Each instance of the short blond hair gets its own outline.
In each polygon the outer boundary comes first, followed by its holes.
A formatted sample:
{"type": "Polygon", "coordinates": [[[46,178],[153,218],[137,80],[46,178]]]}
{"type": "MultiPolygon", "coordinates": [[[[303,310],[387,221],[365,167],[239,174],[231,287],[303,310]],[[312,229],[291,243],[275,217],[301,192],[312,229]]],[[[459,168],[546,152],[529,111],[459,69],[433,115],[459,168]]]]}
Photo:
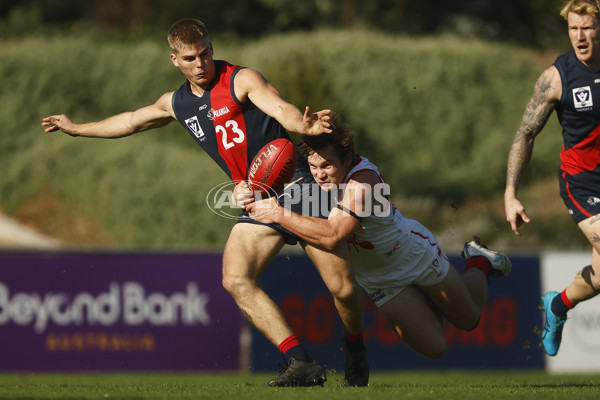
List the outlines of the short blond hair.
{"type": "Polygon", "coordinates": [[[570,0],[563,8],[560,13],[561,17],[562,16],[566,21],[569,13],[573,13],[583,15],[589,15],[594,17],[599,20],[600,16],[600,0],[570,0]]]}
{"type": "Polygon", "coordinates": [[[167,39],[169,43],[169,45],[173,52],[177,52],[178,49],[196,45],[198,42],[208,38],[209,37],[207,29],[204,23],[197,19],[188,18],[177,21],[173,24],[169,30],[167,39]]]}

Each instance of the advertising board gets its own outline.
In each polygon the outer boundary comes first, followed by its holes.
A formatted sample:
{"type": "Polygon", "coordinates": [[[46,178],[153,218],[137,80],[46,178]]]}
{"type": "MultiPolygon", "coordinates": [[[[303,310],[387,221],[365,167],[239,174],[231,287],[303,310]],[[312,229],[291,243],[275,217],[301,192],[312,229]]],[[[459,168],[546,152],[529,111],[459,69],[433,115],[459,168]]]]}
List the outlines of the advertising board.
{"type": "Polygon", "coordinates": [[[0,344],[0,370],[226,370],[237,370],[239,366],[241,315],[234,301],[221,285],[221,255],[152,253],[0,253],[0,329],[2,333],[0,344]]]}

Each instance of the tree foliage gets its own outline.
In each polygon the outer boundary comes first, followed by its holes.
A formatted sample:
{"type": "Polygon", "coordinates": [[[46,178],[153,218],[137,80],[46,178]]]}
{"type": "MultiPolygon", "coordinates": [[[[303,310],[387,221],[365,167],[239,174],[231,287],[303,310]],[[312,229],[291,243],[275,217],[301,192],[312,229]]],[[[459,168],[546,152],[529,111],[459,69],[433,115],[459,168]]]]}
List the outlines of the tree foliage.
{"type": "Polygon", "coordinates": [[[552,47],[564,40],[564,23],[558,13],[563,0],[426,0],[420,1],[398,0],[234,0],[228,1],[226,7],[221,1],[211,0],[86,0],[0,0],[0,37],[6,37],[38,31],[46,32],[55,30],[86,31],[93,29],[109,30],[129,34],[151,34],[162,35],[175,20],[185,17],[201,18],[207,24],[211,32],[228,33],[238,36],[260,36],[271,33],[322,28],[340,28],[347,29],[360,27],[392,33],[402,33],[414,35],[427,35],[447,32],[483,39],[516,43],[520,45],[552,47]]]}

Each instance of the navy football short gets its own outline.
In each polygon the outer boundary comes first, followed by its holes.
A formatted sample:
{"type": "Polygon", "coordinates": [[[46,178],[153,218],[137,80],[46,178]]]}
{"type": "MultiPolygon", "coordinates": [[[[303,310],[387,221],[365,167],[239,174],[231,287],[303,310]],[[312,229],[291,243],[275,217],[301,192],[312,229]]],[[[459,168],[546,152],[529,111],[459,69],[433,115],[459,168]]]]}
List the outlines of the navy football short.
{"type": "Polygon", "coordinates": [[[570,175],[560,169],[558,175],[559,178],[560,194],[567,208],[576,224],[584,220],[600,213],[600,175],[590,172],[585,171],[574,175],[570,175]]]}
{"type": "MultiPolygon", "coordinates": [[[[305,160],[299,157],[297,168],[291,182],[278,197],[279,203],[285,208],[302,215],[323,218],[327,218],[331,209],[328,193],[323,191],[315,181],[305,160]]],[[[268,226],[281,233],[285,240],[286,244],[293,245],[297,244],[301,239],[297,236],[278,224],[264,224],[250,218],[247,211],[243,210],[237,221],[239,223],[248,223],[268,226]]]]}

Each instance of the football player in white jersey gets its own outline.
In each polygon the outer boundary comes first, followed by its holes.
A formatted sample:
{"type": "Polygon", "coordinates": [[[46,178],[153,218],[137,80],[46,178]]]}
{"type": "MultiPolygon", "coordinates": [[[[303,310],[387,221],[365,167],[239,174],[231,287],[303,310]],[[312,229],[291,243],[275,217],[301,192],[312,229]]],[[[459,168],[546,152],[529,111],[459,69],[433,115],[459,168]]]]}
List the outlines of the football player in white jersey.
{"type": "Polygon", "coordinates": [[[405,218],[389,201],[389,188],[383,180],[376,166],[363,157],[355,154],[351,128],[342,123],[339,116],[333,113],[331,120],[333,133],[303,138],[298,148],[306,155],[312,173],[316,181],[324,190],[329,191],[337,203],[326,220],[294,213],[278,204],[273,198],[250,203],[246,207],[252,218],[265,223],[278,223],[308,242],[325,249],[331,249],[346,240],[349,244],[353,266],[357,280],[377,306],[389,324],[403,341],[417,352],[429,358],[436,359],[444,355],[448,346],[444,336],[443,317],[458,329],[471,330],[476,328],[487,300],[489,276],[507,276],[511,269],[511,261],[501,253],[487,249],[477,238],[465,244],[462,255],[466,258],[465,272],[461,275],[454,268],[430,231],[417,221],[405,218]]]}

